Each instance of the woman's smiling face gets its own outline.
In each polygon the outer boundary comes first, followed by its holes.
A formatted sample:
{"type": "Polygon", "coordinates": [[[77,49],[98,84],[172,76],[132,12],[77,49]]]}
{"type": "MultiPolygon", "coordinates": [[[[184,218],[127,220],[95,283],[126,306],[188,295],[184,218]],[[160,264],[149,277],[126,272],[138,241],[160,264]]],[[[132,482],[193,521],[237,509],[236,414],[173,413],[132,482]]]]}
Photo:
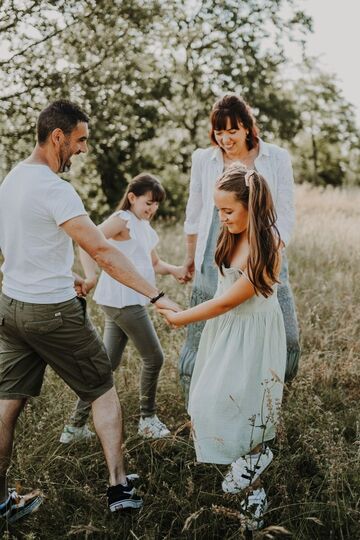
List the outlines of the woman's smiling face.
{"type": "Polygon", "coordinates": [[[244,151],[244,149],[247,149],[246,142],[247,131],[239,121],[238,124],[237,129],[233,128],[231,124],[230,118],[227,118],[226,123],[225,129],[221,130],[214,130],[214,135],[217,143],[224,152],[231,157],[232,156],[236,156],[244,151]]]}

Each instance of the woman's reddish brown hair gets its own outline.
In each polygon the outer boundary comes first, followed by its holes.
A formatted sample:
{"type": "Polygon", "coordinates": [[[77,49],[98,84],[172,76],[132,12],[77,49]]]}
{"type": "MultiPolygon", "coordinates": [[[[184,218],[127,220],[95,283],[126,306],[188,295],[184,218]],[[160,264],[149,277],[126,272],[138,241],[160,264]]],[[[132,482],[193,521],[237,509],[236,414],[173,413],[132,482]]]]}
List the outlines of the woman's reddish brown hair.
{"type": "Polygon", "coordinates": [[[256,121],[248,104],[241,98],[235,95],[229,94],[221,98],[214,105],[210,117],[211,124],[210,137],[212,144],[218,145],[216,141],[214,131],[220,131],[226,129],[227,119],[230,119],[231,129],[238,129],[240,123],[248,132],[246,140],[247,149],[250,150],[258,145],[259,130],[256,124],[256,121]]]}

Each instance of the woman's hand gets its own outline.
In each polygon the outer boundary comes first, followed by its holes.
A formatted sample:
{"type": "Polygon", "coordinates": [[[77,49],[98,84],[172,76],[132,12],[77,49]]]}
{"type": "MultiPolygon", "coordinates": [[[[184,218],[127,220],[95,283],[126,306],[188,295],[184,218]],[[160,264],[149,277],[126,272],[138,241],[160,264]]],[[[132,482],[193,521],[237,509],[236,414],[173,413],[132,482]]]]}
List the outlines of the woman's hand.
{"type": "Polygon", "coordinates": [[[172,272],[171,272],[173,276],[179,283],[184,284],[191,280],[192,279],[192,275],[185,266],[177,266],[175,267],[174,267],[172,272]]]}
{"type": "Polygon", "coordinates": [[[86,278],[84,281],[84,286],[86,291],[86,295],[96,284],[97,280],[96,276],[95,278],[86,278]]]}
{"type": "Polygon", "coordinates": [[[192,280],[194,272],[195,272],[195,265],[193,257],[192,259],[186,259],[183,266],[186,272],[187,280],[188,281],[192,280]]]}
{"type": "Polygon", "coordinates": [[[178,321],[179,317],[178,316],[179,312],[175,312],[169,309],[157,308],[157,310],[160,314],[164,316],[167,322],[171,327],[176,328],[183,326],[183,323],[179,323],[178,321]]]}
{"type": "Polygon", "coordinates": [[[176,276],[175,273],[173,274],[179,283],[184,284],[185,284],[192,280],[195,269],[194,262],[193,260],[189,261],[185,261],[183,265],[179,267],[175,267],[178,269],[177,270],[176,276]]]}

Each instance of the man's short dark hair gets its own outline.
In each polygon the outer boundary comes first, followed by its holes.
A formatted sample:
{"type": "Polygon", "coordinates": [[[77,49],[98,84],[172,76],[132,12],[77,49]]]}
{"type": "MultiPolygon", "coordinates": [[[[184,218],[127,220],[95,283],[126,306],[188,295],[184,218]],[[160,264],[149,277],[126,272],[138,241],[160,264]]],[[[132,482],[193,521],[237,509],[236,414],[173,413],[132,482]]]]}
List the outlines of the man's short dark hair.
{"type": "Polygon", "coordinates": [[[40,112],[37,124],[37,140],[40,145],[45,143],[50,133],[59,127],[66,135],[70,134],[79,122],[89,122],[88,116],[82,111],[78,105],[66,100],[58,100],[53,102],[40,112]]]}

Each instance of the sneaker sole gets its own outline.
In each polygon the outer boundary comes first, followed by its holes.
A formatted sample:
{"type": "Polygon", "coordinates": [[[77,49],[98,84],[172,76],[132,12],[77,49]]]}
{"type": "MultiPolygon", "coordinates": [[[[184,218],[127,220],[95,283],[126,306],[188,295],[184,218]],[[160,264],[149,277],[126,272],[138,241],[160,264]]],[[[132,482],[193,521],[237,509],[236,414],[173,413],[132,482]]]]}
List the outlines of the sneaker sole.
{"type": "Polygon", "coordinates": [[[129,473],[131,474],[127,474],[126,477],[128,480],[132,481],[140,479],[140,478],[139,474],[135,473],[129,473]]]}
{"type": "Polygon", "coordinates": [[[262,529],[264,526],[264,522],[265,521],[261,520],[257,522],[252,521],[254,522],[243,523],[241,526],[243,532],[246,531],[254,531],[262,529]]]}
{"type": "Polygon", "coordinates": [[[159,435],[155,436],[151,434],[148,434],[138,431],[138,435],[145,439],[157,440],[159,439],[166,438],[171,436],[171,432],[167,433],[163,435],[159,435]]]}
{"type": "Polygon", "coordinates": [[[113,512],[119,511],[130,508],[133,509],[138,509],[142,507],[143,505],[143,501],[141,500],[137,501],[133,500],[123,500],[125,501],[113,503],[109,507],[110,511],[113,512]]]}
{"type": "Polygon", "coordinates": [[[16,512],[15,514],[7,519],[5,518],[7,522],[11,524],[36,511],[41,505],[43,501],[43,497],[38,496],[30,503],[25,507],[16,512]]]}
{"type": "Polygon", "coordinates": [[[66,437],[61,436],[59,440],[60,443],[63,444],[69,444],[74,441],[66,439],[64,438],[66,437]]]}

